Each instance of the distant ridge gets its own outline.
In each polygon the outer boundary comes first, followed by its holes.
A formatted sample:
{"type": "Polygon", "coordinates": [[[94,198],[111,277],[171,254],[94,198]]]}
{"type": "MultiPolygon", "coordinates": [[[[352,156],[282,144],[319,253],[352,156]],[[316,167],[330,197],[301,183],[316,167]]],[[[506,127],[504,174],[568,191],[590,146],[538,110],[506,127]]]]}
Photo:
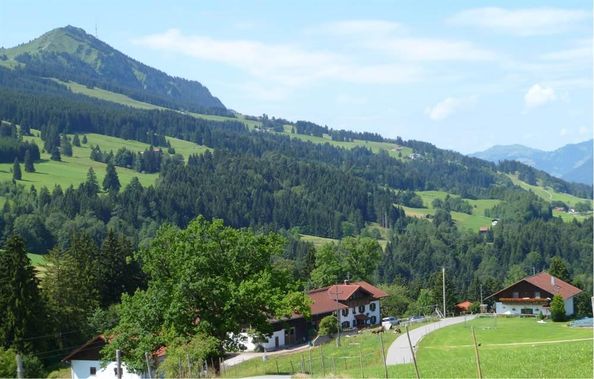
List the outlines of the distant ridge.
{"type": "Polygon", "coordinates": [[[0,48],[0,66],[22,70],[31,75],[56,78],[65,81],[74,81],[91,87],[95,86],[127,95],[134,99],[176,109],[215,114],[230,114],[221,101],[212,95],[208,89],[198,82],[170,76],[163,72],[136,61],[79,28],[72,26],[67,26],[52,30],[31,41],[12,48],[0,48]]]}
{"type": "Polygon", "coordinates": [[[544,171],[554,176],[570,181],[592,185],[593,181],[593,162],[592,158],[593,152],[593,141],[590,140],[579,143],[566,145],[558,149],[549,152],[520,145],[496,145],[484,151],[470,154],[470,156],[479,158],[494,162],[505,160],[516,160],[544,171]]]}

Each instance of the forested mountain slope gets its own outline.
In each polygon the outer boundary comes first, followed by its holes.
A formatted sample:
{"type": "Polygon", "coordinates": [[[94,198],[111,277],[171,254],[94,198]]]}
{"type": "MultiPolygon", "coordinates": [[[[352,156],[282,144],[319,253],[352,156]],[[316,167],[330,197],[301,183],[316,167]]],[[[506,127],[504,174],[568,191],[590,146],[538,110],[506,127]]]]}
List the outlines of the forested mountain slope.
{"type": "Polygon", "coordinates": [[[29,42],[12,48],[0,48],[0,65],[13,69],[22,74],[24,73],[44,77],[54,77],[65,81],[72,80],[93,88],[95,86],[116,91],[127,95],[135,99],[169,107],[207,113],[222,114],[230,114],[219,99],[211,95],[208,89],[197,82],[170,76],[160,71],[145,65],[127,56],[82,30],[71,25],[53,30],[29,42]]]}

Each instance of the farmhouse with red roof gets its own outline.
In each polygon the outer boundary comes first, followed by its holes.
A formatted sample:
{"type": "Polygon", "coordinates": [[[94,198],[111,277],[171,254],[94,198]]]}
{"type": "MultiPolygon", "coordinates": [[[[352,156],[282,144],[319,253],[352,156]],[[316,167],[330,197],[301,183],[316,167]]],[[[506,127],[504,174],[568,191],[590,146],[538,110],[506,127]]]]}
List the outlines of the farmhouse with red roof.
{"type": "MultiPolygon", "coordinates": [[[[300,315],[294,315],[290,320],[275,320],[273,324],[275,331],[267,340],[258,344],[266,350],[273,350],[286,346],[308,341],[307,331],[317,327],[322,318],[329,315],[338,313],[338,320],[342,330],[360,328],[379,324],[381,320],[380,299],[389,295],[378,288],[364,281],[352,282],[346,281],[342,284],[334,285],[309,291],[308,294],[312,302],[311,309],[311,320],[306,320],[300,315]]],[[[254,350],[257,344],[248,336],[247,341],[243,343],[248,350],[254,350]]]]}
{"type": "Polygon", "coordinates": [[[574,314],[574,297],[583,291],[578,288],[568,283],[545,272],[542,272],[538,274],[526,277],[490,296],[488,298],[494,297],[496,302],[496,313],[501,314],[524,315],[538,315],[541,311],[543,315],[550,315],[549,304],[554,295],[560,295],[563,299],[567,316],[574,314]]]}

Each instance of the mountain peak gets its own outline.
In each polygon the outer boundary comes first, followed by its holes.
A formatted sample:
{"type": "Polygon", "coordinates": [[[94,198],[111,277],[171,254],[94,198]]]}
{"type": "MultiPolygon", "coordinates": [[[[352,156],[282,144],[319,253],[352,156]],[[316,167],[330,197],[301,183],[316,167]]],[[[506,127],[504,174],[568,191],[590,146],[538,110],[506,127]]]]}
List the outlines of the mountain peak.
{"type": "Polygon", "coordinates": [[[163,72],[143,64],[131,58],[78,27],[68,25],[51,30],[29,42],[12,48],[0,50],[4,58],[0,61],[0,65],[10,68],[18,67],[33,75],[58,79],[62,81],[72,81],[92,87],[97,87],[124,94],[135,99],[166,107],[203,113],[229,114],[224,105],[200,83],[170,76],[163,72]]]}

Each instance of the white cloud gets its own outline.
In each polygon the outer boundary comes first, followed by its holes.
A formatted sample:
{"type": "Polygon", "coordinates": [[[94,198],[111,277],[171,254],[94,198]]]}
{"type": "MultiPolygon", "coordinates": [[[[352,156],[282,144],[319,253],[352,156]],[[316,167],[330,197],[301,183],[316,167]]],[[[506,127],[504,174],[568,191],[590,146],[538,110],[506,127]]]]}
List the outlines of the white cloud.
{"type": "Polygon", "coordinates": [[[523,36],[556,34],[572,29],[578,23],[591,17],[589,13],[583,10],[554,8],[550,7],[544,8],[538,8],[516,9],[512,10],[494,7],[486,7],[482,8],[470,9],[460,12],[448,19],[448,23],[455,25],[476,27],[510,34],[523,36]]]}
{"type": "Polygon", "coordinates": [[[222,63],[239,68],[260,79],[275,82],[280,85],[294,88],[315,83],[322,79],[336,80],[353,83],[368,84],[397,84],[415,81],[421,78],[421,69],[415,66],[392,62],[377,64],[358,64],[352,61],[350,57],[330,52],[310,50],[287,44],[266,44],[258,41],[242,40],[220,40],[205,36],[184,35],[179,29],[172,29],[162,33],[154,34],[133,40],[134,43],[154,49],[182,54],[200,59],[222,63]]]}
{"type": "Polygon", "coordinates": [[[532,108],[541,106],[553,101],[557,98],[554,90],[550,87],[542,86],[539,84],[535,84],[530,87],[524,97],[524,101],[527,108],[532,108]]]}
{"type": "Polygon", "coordinates": [[[449,40],[430,38],[387,38],[369,41],[366,45],[368,47],[396,57],[403,60],[416,61],[479,61],[494,60],[498,58],[498,54],[492,51],[478,47],[467,41],[449,40]]]}
{"type": "Polygon", "coordinates": [[[439,102],[433,107],[426,107],[425,112],[429,117],[429,118],[435,121],[439,121],[445,119],[462,110],[470,107],[476,103],[476,96],[471,97],[457,98],[449,97],[439,102]]]}

